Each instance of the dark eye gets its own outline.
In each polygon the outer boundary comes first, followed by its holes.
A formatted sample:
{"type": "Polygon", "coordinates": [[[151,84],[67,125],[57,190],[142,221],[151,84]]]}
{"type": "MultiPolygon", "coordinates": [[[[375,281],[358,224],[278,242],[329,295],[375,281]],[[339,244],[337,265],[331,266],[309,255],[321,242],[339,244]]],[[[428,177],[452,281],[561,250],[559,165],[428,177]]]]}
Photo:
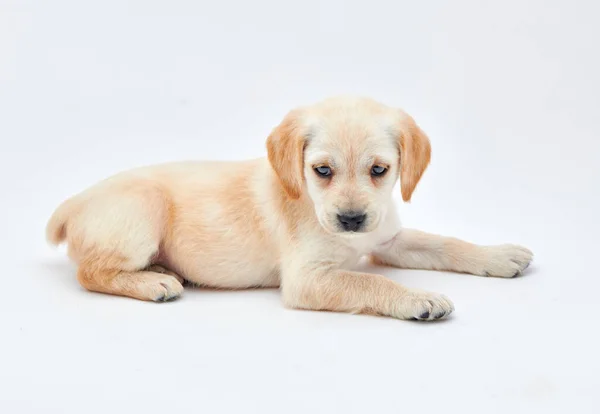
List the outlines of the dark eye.
{"type": "Polygon", "coordinates": [[[371,174],[374,176],[380,176],[384,174],[387,170],[387,168],[382,166],[374,165],[371,170],[371,174]]]}
{"type": "Polygon", "coordinates": [[[331,168],[327,166],[319,166],[314,169],[317,174],[323,177],[326,177],[331,175],[332,173],[331,168]]]}

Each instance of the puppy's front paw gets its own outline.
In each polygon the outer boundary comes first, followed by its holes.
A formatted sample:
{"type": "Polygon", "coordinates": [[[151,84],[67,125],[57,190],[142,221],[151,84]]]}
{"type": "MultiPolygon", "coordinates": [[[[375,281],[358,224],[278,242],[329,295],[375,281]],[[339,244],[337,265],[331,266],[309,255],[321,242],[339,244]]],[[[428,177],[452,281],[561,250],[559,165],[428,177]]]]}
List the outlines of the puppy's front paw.
{"type": "Polygon", "coordinates": [[[394,316],[400,319],[427,321],[441,319],[448,316],[454,309],[453,303],[444,295],[417,290],[410,290],[400,301],[397,305],[397,310],[394,316]]]}
{"type": "Polygon", "coordinates": [[[493,246],[485,247],[486,251],[486,262],[483,267],[481,275],[488,276],[512,278],[521,274],[529,265],[533,258],[533,253],[528,249],[521,246],[509,244],[493,246]]]}

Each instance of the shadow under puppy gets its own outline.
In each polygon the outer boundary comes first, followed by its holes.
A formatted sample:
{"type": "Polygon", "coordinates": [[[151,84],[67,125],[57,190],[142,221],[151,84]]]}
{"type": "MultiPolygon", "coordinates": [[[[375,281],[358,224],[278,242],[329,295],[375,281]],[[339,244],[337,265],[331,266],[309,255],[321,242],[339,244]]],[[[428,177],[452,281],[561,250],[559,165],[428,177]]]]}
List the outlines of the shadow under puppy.
{"type": "Polygon", "coordinates": [[[482,246],[401,227],[392,198],[393,187],[400,176],[403,199],[408,202],[430,159],[430,141],[411,117],[402,111],[365,98],[333,98],[291,111],[267,139],[268,158],[237,162],[181,162],[145,167],[118,174],[65,201],[52,216],[47,227],[47,239],[54,244],[67,240],[69,256],[78,264],[78,281],[89,290],[153,301],[171,300],[182,295],[184,279],[199,285],[224,288],[280,287],[283,303],[292,308],[378,314],[403,319],[433,320],[445,317],[455,310],[451,301],[443,295],[407,288],[382,276],[352,271],[362,256],[369,255],[376,262],[401,268],[448,270],[487,276],[514,277],[524,270],[533,258],[530,250],[516,245],[482,246]]]}

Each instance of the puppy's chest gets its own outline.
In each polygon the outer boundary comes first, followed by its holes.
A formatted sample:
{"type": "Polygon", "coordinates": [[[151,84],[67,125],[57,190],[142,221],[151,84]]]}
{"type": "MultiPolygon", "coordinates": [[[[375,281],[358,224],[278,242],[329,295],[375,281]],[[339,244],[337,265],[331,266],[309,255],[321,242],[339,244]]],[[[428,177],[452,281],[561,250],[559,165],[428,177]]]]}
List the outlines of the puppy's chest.
{"type": "Polygon", "coordinates": [[[343,262],[344,267],[356,265],[361,258],[375,251],[380,244],[384,243],[392,238],[396,232],[396,229],[391,228],[387,228],[366,235],[362,237],[350,238],[343,241],[345,249],[341,249],[344,255],[343,262]]]}
{"type": "Polygon", "coordinates": [[[354,240],[350,240],[345,243],[348,248],[348,255],[353,257],[357,256],[360,257],[370,253],[373,249],[375,242],[370,238],[364,237],[366,238],[359,238],[354,240]]]}
{"type": "Polygon", "coordinates": [[[389,225],[382,226],[375,231],[367,234],[365,236],[354,239],[350,239],[350,246],[362,255],[368,254],[374,251],[382,244],[392,239],[397,233],[400,227],[389,223],[389,225]]]}
{"type": "MultiPolygon", "coordinates": [[[[359,237],[351,239],[342,240],[341,243],[340,249],[337,249],[338,259],[340,261],[343,268],[351,268],[355,266],[363,256],[370,254],[375,248],[380,237],[374,237],[370,235],[363,237],[359,237]]],[[[340,243],[339,239],[337,242],[340,243]]]]}

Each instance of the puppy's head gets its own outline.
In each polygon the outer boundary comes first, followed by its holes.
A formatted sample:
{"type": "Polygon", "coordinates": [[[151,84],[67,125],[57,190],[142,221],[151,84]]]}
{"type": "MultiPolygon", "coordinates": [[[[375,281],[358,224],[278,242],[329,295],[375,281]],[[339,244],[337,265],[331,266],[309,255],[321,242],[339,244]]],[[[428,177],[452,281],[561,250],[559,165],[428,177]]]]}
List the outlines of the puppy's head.
{"type": "Polygon", "coordinates": [[[394,184],[400,175],[402,196],[408,202],[430,159],[430,144],[428,138],[409,115],[398,109],[393,109],[366,98],[333,98],[309,107],[301,108],[291,111],[269,137],[267,143],[269,160],[289,198],[298,199],[305,192],[312,201],[320,224],[330,232],[347,234],[366,233],[375,230],[385,216],[394,184]]]}

